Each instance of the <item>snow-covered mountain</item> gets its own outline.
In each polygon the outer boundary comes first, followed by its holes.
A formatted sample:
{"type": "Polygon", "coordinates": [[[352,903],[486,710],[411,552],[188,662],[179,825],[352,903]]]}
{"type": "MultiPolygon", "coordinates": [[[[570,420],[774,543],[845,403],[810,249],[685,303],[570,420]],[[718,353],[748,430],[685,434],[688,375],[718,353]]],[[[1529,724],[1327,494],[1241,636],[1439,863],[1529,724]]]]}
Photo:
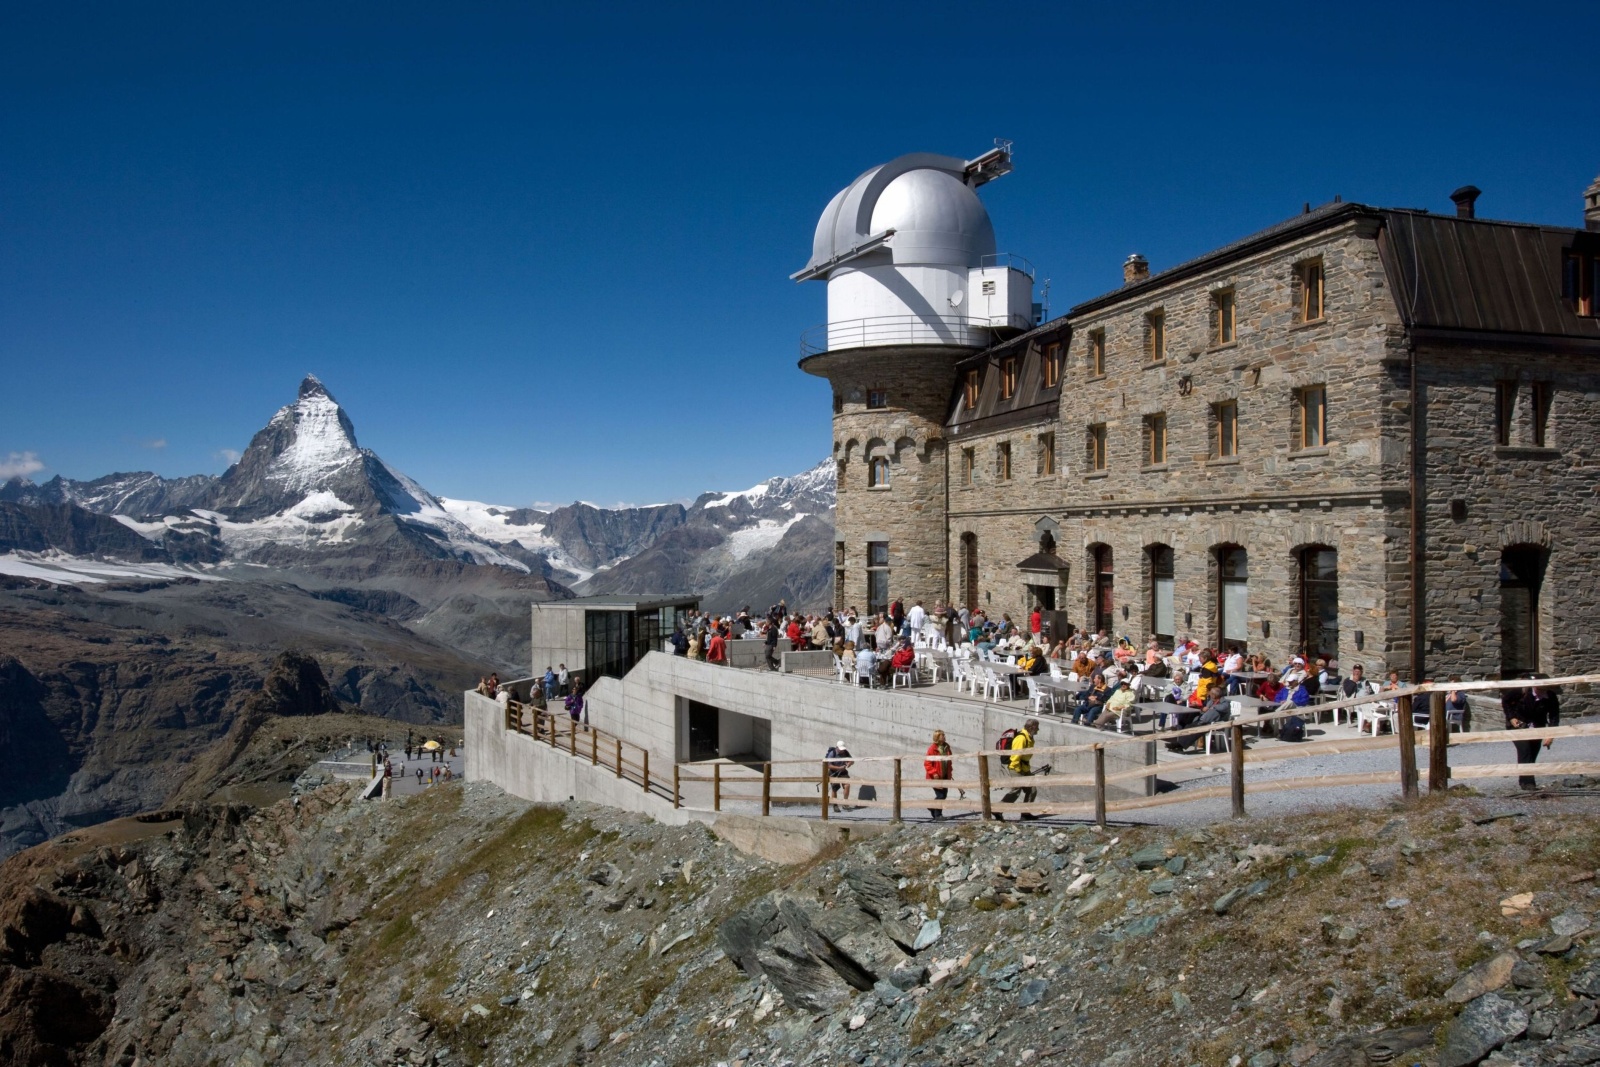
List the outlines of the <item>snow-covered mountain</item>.
{"type": "MultiPolygon", "coordinates": [[[[182,566],[265,566],[341,583],[369,584],[443,565],[463,565],[534,582],[548,595],[565,596],[568,586],[583,592],[718,592],[745,574],[780,574],[790,590],[823,589],[832,557],[820,550],[822,525],[831,530],[836,476],[830,460],[796,476],[773,478],[745,490],[702,493],[693,503],[607,509],[581,502],[548,511],[437,497],[358,443],[353,421],[319,380],[308,375],[293,402],[278,410],[224,475],[166,479],[148,472],[122,473],[83,483],[57,477],[40,486],[16,477],[0,487],[0,504],[77,509],[108,517],[146,542],[142,557],[182,566]]],[[[73,553],[104,559],[127,559],[128,542],[93,524],[34,516],[24,524],[51,529],[101,530],[98,540],[78,534],[73,553]]],[[[42,537],[8,538],[0,521],[0,553],[30,553],[42,537]]],[[[806,603],[807,595],[791,595],[790,603],[806,603]]]]}

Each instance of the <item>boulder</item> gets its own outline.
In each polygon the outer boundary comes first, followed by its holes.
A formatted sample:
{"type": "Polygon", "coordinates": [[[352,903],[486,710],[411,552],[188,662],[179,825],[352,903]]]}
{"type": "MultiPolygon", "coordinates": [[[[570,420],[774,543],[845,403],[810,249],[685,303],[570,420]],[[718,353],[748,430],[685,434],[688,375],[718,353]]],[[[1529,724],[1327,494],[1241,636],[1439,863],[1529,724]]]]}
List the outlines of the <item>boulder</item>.
{"type": "Polygon", "coordinates": [[[1493,993],[1488,993],[1472,1001],[1449,1027],[1439,1058],[1439,1067],[1469,1067],[1478,1063],[1491,1052],[1524,1033],[1529,1023],[1529,1016],[1517,1005],[1493,993]]]}

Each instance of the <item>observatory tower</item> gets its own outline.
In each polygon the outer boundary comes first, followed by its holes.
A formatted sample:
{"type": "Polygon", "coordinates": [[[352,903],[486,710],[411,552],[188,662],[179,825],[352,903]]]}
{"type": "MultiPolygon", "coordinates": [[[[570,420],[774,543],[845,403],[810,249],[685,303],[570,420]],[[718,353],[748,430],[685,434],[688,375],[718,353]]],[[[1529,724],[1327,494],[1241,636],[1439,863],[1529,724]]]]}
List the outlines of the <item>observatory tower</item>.
{"type": "Polygon", "coordinates": [[[817,224],[811,259],[793,280],[827,282],[828,321],[803,336],[801,369],[829,380],[833,387],[834,457],[838,465],[834,604],[879,611],[894,598],[933,604],[948,597],[947,466],[943,427],[953,397],[956,363],[995,342],[1035,325],[1032,268],[1018,257],[997,254],[993,228],[976,188],[1011,171],[1010,142],[997,142],[997,147],[972,160],[925,153],[907,154],[863,173],[831,199],[817,224]]]}

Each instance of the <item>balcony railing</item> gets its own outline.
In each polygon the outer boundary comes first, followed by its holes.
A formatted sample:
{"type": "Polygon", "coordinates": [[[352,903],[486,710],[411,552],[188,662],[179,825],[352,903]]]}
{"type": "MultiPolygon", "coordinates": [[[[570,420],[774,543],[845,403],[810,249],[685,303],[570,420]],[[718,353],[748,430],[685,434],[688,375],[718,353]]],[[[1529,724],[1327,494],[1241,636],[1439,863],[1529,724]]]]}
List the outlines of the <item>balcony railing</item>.
{"type": "Polygon", "coordinates": [[[898,316],[881,316],[832,322],[813,327],[802,334],[800,345],[802,357],[829,351],[858,348],[906,345],[946,345],[977,348],[987,347],[994,340],[993,331],[1027,330],[1034,324],[1024,316],[971,317],[902,315],[898,316]]]}

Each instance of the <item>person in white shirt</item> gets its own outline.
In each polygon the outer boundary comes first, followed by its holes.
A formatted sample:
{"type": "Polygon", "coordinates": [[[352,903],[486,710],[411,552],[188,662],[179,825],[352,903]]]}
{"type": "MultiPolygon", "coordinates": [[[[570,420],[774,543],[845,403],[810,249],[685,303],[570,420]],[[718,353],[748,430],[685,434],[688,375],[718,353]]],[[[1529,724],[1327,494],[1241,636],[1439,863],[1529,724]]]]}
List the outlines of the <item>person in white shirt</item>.
{"type": "Polygon", "coordinates": [[[872,680],[875,676],[877,655],[871,648],[859,649],[856,654],[856,672],[858,678],[867,680],[869,687],[873,684],[872,680]]]}
{"type": "Polygon", "coordinates": [[[877,651],[886,652],[892,647],[894,636],[894,631],[886,615],[880,617],[880,621],[874,633],[877,651]]]}
{"type": "Polygon", "coordinates": [[[1222,669],[1225,674],[1231,675],[1244,670],[1244,657],[1236,646],[1230,646],[1229,652],[1224,660],[1222,669]]]}
{"type": "Polygon", "coordinates": [[[846,640],[858,648],[862,645],[862,625],[858,616],[853,612],[847,617],[846,628],[846,640]]]}
{"type": "Polygon", "coordinates": [[[911,633],[914,637],[922,634],[927,618],[927,614],[920,600],[917,600],[907,614],[907,620],[911,633]]]}

